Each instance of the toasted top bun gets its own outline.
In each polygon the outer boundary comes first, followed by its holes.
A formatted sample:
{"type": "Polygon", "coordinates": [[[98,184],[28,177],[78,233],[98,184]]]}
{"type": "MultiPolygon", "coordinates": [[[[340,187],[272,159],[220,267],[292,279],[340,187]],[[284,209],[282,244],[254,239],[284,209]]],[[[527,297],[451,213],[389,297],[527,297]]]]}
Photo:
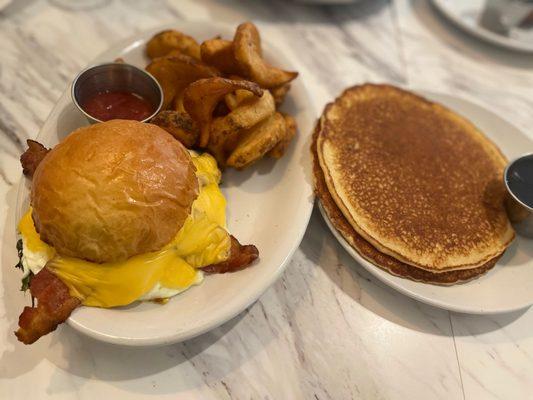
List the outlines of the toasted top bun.
{"type": "Polygon", "coordinates": [[[37,168],[33,178],[31,198],[33,220],[42,240],[53,246],[60,255],[75,257],[99,263],[123,260],[137,254],[159,250],[175,236],[184,223],[191,210],[191,206],[198,193],[198,184],[193,163],[187,150],[169,134],[155,125],[125,120],[113,120],[78,129],[51,150],[37,168]]]}

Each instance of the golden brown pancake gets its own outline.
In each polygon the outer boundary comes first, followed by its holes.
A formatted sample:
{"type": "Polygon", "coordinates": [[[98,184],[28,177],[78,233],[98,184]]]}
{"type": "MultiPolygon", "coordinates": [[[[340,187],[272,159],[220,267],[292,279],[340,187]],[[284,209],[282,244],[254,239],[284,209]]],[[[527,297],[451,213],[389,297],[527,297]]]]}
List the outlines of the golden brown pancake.
{"type": "Polygon", "coordinates": [[[320,201],[322,206],[326,213],[330,222],[335,228],[354,249],[364,258],[373,264],[396,276],[422,282],[443,285],[451,285],[456,283],[469,281],[482,275],[492,268],[499,258],[499,256],[479,267],[465,270],[448,271],[437,273],[424,270],[402,262],[386,254],[380,252],[354,230],[335,203],[328,190],[322,170],[319,163],[316,149],[316,145],[319,129],[318,123],[313,136],[311,152],[313,157],[313,169],[315,188],[315,192],[320,201]]]}
{"type": "Polygon", "coordinates": [[[506,160],[497,147],[468,121],[442,106],[406,91],[391,86],[367,84],[350,88],[326,108],[322,118],[317,140],[317,154],[329,193],[351,227],[381,253],[385,253],[402,262],[432,272],[441,272],[482,267],[502,254],[513,239],[514,234],[504,208],[505,189],[501,178],[506,160]]]}

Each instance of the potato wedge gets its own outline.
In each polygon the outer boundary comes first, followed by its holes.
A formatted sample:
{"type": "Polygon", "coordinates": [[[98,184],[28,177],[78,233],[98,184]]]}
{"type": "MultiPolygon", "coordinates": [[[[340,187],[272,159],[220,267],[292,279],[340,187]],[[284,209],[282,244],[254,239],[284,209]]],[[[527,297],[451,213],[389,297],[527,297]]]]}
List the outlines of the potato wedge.
{"type": "Polygon", "coordinates": [[[227,165],[241,169],[255,162],[261,158],[277,144],[285,135],[286,126],[284,117],[280,113],[276,113],[256,126],[247,131],[240,140],[238,144],[227,160],[227,165]]]}
{"type": "Polygon", "coordinates": [[[237,81],[216,77],[217,78],[201,79],[192,83],[185,89],[183,102],[185,109],[193,119],[199,126],[201,130],[199,144],[200,147],[206,147],[209,142],[211,124],[213,117],[213,112],[219,101],[227,94],[238,89],[244,89],[250,91],[257,96],[263,96],[263,91],[256,83],[247,81],[237,81]]]}
{"type": "Polygon", "coordinates": [[[246,103],[236,108],[224,117],[214,119],[211,125],[210,137],[208,148],[212,153],[220,164],[224,166],[227,155],[231,153],[237,144],[242,133],[268,118],[274,114],[275,110],[274,100],[268,91],[264,91],[262,96],[246,103]]]}
{"type": "Polygon", "coordinates": [[[153,75],[160,85],[163,93],[163,101],[162,108],[165,109],[170,105],[177,93],[178,79],[175,66],[167,59],[161,58],[155,60],[146,67],[146,70],[153,75]]]}
{"type": "MultiPolygon", "coordinates": [[[[165,57],[178,56],[183,55],[187,56],[189,55],[185,54],[179,50],[177,49],[173,49],[175,50],[172,50],[168,53],[161,57],[165,57]]],[[[194,58],[196,61],[196,58],[195,57],[191,57],[194,58]]]]}
{"type": "Polygon", "coordinates": [[[218,76],[220,75],[219,71],[189,56],[181,54],[175,54],[154,59],[145,69],[153,75],[162,87],[164,96],[163,109],[167,109],[178,93],[184,90],[187,85],[195,81],[200,79],[218,76]]]}
{"type": "Polygon", "coordinates": [[[244,77],[237,74],[232,74],[228,76],[228,79],[235,80],[248,80],[244,78],[244,77]]]}
{"type": "Polygon", "coordinates": [[[257,83],[264,88],[272,88],[284,85],[296,78],[299,73],[286,71],[280,69],[269,65],[263,60],[261,51],[260,36],[256,26],[249,21],[238,26],[233,42],[235,58],[240,69],[245,77],[257,83]]]}
{"type": "Polygon", "coordinates": [[[236,90],[235,92],[229,93],[225,96],[224,100],[227,106],[231,111],[248,101],[252,101],[256,97],[251,92],[244,90],[236,90]]]}
{"type": "Polygon", "coordinates": [[[172,103],[172,109],[175,111],[179,112],[186,113],[185,109],[183,105],[183,91],[180,91],[182,92],[176,94],[172,103]]]}
{"type": "MultiPolygon", "coordinates": [[[[212,130],[210,134],[210,138],[209,142],[207,146],[207,150],[216,160],[219,167],[224,168],[226,164],[227,155],[235,148],[236,144],[231,145],[225,136],[223,132],[219,130],[212,130]]],[[[216,122],[217,118],[213,121],[216,122]]]]}
{"type": "Polygon", "coordinates": [[[269,151],[267,155],[273,158],[279,159],[284,155],[289,145],[296,133],[297,129],[297,125],[295,119],[291,116],[287,114],[282,114],[285,120],[286,129],[285,130],[285,134],[283,138],[269,151]]]}
{"type": "Polygon", "coordinates": [[[284,101],[286,96],[290,89],[291,85],[288,83],[274,88],[269,89],[271,90],[270,91],[275,100],[276,108],[280,107],[284,101]]]}
{"type": "Polygon", "coordinates": [[[235,108],[226,116],[218,119],[212,123],[211,129],[220,131],[227,135],[235,134],[242,130],[251,128],[258,123],[274,114],[275,110],[275,104],[271,93],[265,90],[261,97],[249,100],[235,108]]]}
{"type": "MultiPolygon", "coordinates": [[[[172,108],[173,110],[181,112],[186,113],[183,103],[183,96],[184,94],[182,90],[181,92],[176,94],[176,96],[173,101],[172,108]]],[[[215,108],[213,112],[213,117],[219,117],[227,115],[231,110],[229,109],[224,101],[220,101],[215,108]]],[[[251,98],[255,98],[255,96],[249,92],[245,91],[245,93],[250,93],[251,98]]]]}
{"type": "Polygon", "coordinates": [[[190,56],[200,61],[200,46],[194,38],[178,31],[174,30],[165,30],[154,35],[148,42],[146,46],[146,50],[147,56],[151,59],[167,55],[170,51],[176,50],[183,54],[190,56]]]}
{"type": "Polygon", "coordinates": [[[167,131],[186,147],[191,148],[195,145],[199,137],[199,130],[197,125],[187,113],[175,111],[167,110],[159,113],[149,122],[160,127],[167,131]]]}
{"type": "Polygon", "coordinates": [[[239,74],[240,70],[238,65],[235,59],[233,47],[233,42],[231,41],[218,38],[214,38],[203,42],[200,47],[201,57],[202,61],[215,67],[226,74],[239,74]]]}

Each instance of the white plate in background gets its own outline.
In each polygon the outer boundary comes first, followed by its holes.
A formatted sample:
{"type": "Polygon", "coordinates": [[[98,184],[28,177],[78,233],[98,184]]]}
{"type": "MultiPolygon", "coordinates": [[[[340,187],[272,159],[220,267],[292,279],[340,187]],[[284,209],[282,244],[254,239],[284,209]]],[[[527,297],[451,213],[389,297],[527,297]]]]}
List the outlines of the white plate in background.
{"type": "MultiPolygon", "coordinates": [[[[193,287],[162,305],[150,302],[136,303],[126,307],[107,309],[81,307],[74,311],[67,322],[73,328],[96,339],[112,343],[135,346],[160,345],[186,340],[212,329],[234,317],[256,300],[281,274],[303,238],[312,210],[314,199],[312,185],[310,151],[310,136],[316,117],[314,110],[301,78],[297,78],[293,83],[283,109],[295,117],[298,124],[298,133],[285,156],[281,160],[265,159],[244,171],[226,170],[223,175],[222,189],[228,201],[228,230],[238,238],[241,243],[253,243],[259,248],[260,258],[253,266],[239,272],[206,276],[202,285],[193,287]]],[[[93,64],[113,60],[120,56],[127,62],[144,68],[149,63],[144,54],[145,43],[154,34],[165,29],[178,29],[202,41],[220,34],[228,39],[233,37],[235,27],[209,22],[184,22],[164,26],[138,35],[114,46],[94,60],[93,64]]],[[[74,129],[88,124],[86,120],[71,102],[69,87],[53,109],[36,139],[47,146],[53,146],[74,129]]],[[[281,52],[268,44],[268,37],[263,37],[264,55],[273,65],[292,68],[281,52]]],[[[24,179],[20,183],[17,207],[17,221],[28,208],[28,181],[24,179]]]]}
{"type": "MultiPolygon", "coordinates": [[[[515,311],[533,305],[533,240],[518,235],[512,244],[493,268],[484,275],[469,282],[448,286],[441,286],[417,282],[395,276],[374,265],[360,256],[331,224],[321,205],[320,210],[329,228],[340,243],[352,257],[370,273],[389,286],[412,298],[437,307],[458,312],[476,314],[494,314],[515,311]]],[[[481,106],[466,100],[450,95],[419,91],[422,96],[444,105],[473,122],[489,138],[496,143],[508,159],[512,159],[533,149],[533,140],[524,135],[520,130],[494,113],[481,106]]]]}
{"type": "Polygon", "coordinates": [[[526,31],[522,29],[515,31],[521,35],[514,34],[512,30],[509,36],[500,35],[484,28],[477,23],[484,8],[485,0],[431,0],[435,7],[446,17],[462,29],[478,38],[505,48],[528,53],[533,52],[533,29],[526,31]]]}

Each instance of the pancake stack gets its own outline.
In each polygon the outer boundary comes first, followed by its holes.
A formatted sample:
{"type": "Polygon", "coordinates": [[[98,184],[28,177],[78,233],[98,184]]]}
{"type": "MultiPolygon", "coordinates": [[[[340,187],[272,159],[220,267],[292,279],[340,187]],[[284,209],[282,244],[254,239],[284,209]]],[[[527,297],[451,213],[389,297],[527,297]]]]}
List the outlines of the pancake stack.
{"type": "Polygon", "coordinates": [[[312,147],[314,163],[315,191],[332,225],[363,258],[394,275],[426,283],[449,285],[478,277],[492,268],[515,237],[506,213],[504,203],[506,194],[501,175],[507,162],[498,148],[471,123],[448,109],[409,92],[392,86],[367,84],[348,89],[338,98],[327,106],[314,132],[312,147]]]}

